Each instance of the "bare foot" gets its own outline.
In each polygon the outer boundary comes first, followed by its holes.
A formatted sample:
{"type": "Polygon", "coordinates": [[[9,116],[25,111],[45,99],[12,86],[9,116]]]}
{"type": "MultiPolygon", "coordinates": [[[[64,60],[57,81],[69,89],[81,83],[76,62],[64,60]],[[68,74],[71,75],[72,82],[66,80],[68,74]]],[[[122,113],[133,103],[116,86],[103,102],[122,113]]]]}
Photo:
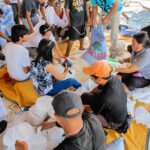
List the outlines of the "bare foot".
{"type": "Polygon", "coordinates": [[[84,47],[80,47],[79,50],[84,51],[86,49],[84,47]]]}

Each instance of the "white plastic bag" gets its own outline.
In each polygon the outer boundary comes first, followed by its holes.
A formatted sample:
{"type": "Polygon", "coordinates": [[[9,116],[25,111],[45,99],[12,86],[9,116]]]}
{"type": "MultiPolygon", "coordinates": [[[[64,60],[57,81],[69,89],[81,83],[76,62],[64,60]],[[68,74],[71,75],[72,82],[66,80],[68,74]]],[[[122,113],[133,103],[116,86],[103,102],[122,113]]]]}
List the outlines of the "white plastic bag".
{"type": "Polygon", "coordinates": [[[133,118],[135,114],[134,115],[135,111],[135,107],[136,101],[130,100],[130,98],[128,98],[127,101],[127,110],[129,114],[130,112],[130,114],[133,118]]]}
{"type": "Polygon", "coordinates": [[[147,104],[149,104],[150,102],[150,88],[148,87],[144,87],[146,88],[138,88],[133,91],[129,91],[128,95],[129,97],[132,96],[134,100],[135,100],[146,103],[147,104]]]}
{"type": "Polygon", "coordinates": [[[42,131],[42,133],[46,138],[48,142],[47,144],[47,148],[48,150],[52,150],[60,144],[58,143],[60,143],[64,140],[65,136],[63,136],[64,132],[62,128],[54,127],[52,128],[51,128],[45,131],[42,131]]]}
{"type": "Polygon", "coordinates": [[[47,141],[45,137],[41,135],[40,131],[37,135],[33,127],[29,124],[25,122],[24,122],[22,123],[21,123],[15,126],[13,126],[7,130],[5,134],[3,139],[3,143],[7,148],[7,150],[15,150],[15,146],[16,140],[18,140],[25,141],[28,145],[29,150],[46,150],[47,141]]]}
{"type": "Polygon", "coordinates": [[[1,96],[0,98],[0,122],[2,120],[7,116],[8,112],[5,107],[3,103],[1,96]]]}
{"type": "Polygon", "coordinates": [[[80,87],[75,91],[76,94],[81,95],[86,92],[90,92],[97,86],[99,86],[91,79],[88,80],[80,87]]]}
{"type": "MultiPolygon", "coordinates": [[[[33,125],[37,125],[41,124],[49,113],[50,112],[51,112],[50,114],[52,115],[54,111],[51,103],[52,103],[53,98],[49,96],[43,96],[39,98],[38,97],[36,104],[32,106],[29,110],[28,115],[28,122],[33,125]]],[[[52,117],[54,118],[55,117],[51,116],[52,117]]]]}
{"type": "Polygon", "coordinates": [[[143,106],[140,106],[136,108],[135,113],[135,119],[137,123],[141,123],[145,125],[149,128],[150,128],[150,113],[147,111],[146,110],[143,106]]]}

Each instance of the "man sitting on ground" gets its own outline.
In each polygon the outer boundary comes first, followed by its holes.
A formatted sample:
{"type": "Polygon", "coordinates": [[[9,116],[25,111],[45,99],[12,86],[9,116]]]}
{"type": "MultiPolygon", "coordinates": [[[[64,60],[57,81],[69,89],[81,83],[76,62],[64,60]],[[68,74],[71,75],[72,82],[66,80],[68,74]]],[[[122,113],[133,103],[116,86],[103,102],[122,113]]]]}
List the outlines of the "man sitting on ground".
{"type": "MultiPolygon", "coordinates": [[[[55,117],[58,124],[64,129],[65,135],[65,140],[55,148],[53,149],[56,150],[75,150],[79,149],[86,150],[105,150],[104,137],[104,133],[100,123],[94,115],[89,113],[85,113],[82,115],[84,108],[82,104],[81,99],[78,95],[72,93],[68,93],[66,92],[56,96],[55,97],[52,103],[53,106],[55,111],[55,117]]],[[[16,150],[19,150],[19,148],[22,150],[27,150],[27,144],[23,142],[17,141],[16,144],[16,150]]]]}
{"type": "Polygon", "coordinates": [[[30,74],[30,63],[29,54],[28,50],[24,47],[22,46],[23,42],[27,41],[28,37],[28,31],[24,25],[16,25],[12,27],[11,32],[11,36],[12,42],[10,42],[4,47],[3,52],[5,56],[8,72],[10,77],[18,81],[23,81],[28,79],[30,74]]]}
{"type": "Polygon", "coordinates": [[[88,93],[84,93],[81,97],[83,104],[90,105],[90,106],[99,119],[102,124],[103,127],[108,128],[114,129],[119,132],[126,132],[127,128],[128,128],[127,119],[127,109],[126,105],[127,101],[127,96],[120,80],[113,76],[111,76],[112,69],[108,63],[100,61],[93,64],[89,67],[83,68],[84,73],[90,75],[94,82],[98,84],[98,85],[92,92],[88,93]]]}

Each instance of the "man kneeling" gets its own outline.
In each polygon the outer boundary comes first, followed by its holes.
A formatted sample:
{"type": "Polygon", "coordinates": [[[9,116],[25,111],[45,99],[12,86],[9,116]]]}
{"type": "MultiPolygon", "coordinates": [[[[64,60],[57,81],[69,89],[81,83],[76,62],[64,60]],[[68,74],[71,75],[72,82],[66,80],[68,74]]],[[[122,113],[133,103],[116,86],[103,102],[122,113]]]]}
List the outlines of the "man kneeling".
{"type": "MultiPolygon", "coordinates": [[[[57,122],[57,125],[61,126],[64,130],[65,134],[65,140],[55,148],[53,149],[56,150],[105,150],[105,145],[104,132],[96,116],[90,113],[82,113],[84,110],[81,99],[77,94],[65,92],[54,97],[54,99],[52,103],[55,113],[55,117],[57,122]]],[[[16,150],[28,150],[27,145],[26,143],[17,141],[16,144],[16,150]]],[[[52,127],[52,123],[49,123],[49,127],[52,127]]],[[[47,123],[47,127],[48,129],[48,125],[47,123]]]]}
{"type": "Polygon", "coordinates": [[[111,76],[112,69],[109,64],[105,63],[106,62],[99,61],[86,68],[83,68],[83,72],[88,75],[90,75],[93,81],[99,85],[89,93],[84,93],[81,97],[83,104],[90,105],[91,108],[97,116],[100,121],[101,122],[103,127],[113,129],[119,132],[126,132],[128,127],[127,118],[127,109],[126,105],[127,101],[127,96],[120,80],[113,76],[111,76]]]}

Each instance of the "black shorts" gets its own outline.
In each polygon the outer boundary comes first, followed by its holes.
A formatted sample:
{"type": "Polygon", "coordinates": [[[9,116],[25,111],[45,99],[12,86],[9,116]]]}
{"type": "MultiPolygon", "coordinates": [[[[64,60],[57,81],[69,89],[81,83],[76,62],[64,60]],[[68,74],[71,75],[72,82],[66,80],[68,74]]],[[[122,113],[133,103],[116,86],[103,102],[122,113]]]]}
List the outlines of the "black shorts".
{"type": "Polygon", "coordinates": [[[73,40],[72,41],[78,40],[85,37],[86,35],[86,29],[85,25],[81,25],[83,26],[75,27],[69,27],[69,40],[73,40]]]}

